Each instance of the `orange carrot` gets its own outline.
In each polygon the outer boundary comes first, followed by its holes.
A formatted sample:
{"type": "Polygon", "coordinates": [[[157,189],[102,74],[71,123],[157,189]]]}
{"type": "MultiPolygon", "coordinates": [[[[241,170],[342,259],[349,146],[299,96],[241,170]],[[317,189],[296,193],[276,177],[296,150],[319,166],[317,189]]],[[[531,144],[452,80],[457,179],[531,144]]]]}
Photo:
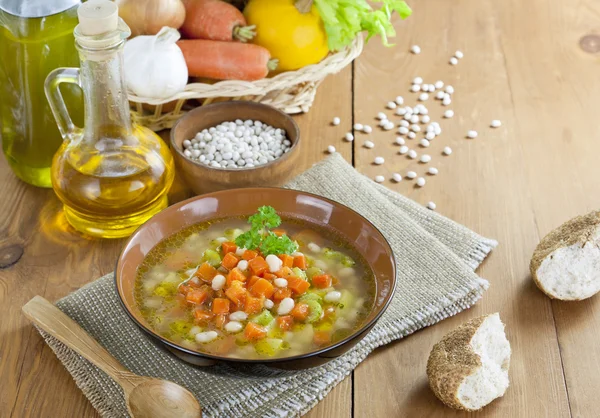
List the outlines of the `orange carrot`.
{"type": "Polygon", "coordinates": [[[221,245],[222,251],[223,249],[223,254],[226,254],[231,252],[235,252],[237,249],[237,245],[233,242],[223,242],[221,245]]]}
{"type": "Polygon", "coordinates": [[[263,278],[269,281],[272,281],[278,277],[274,274],[270,273],[264,273],[263,276],[263,278]]]}
{"type": "Polygon", "coordinates": [[[232,252],[227,252],[222,261],[221,265],[229,270],[233,269],[237,264],[238,264],[239,260],[232,252]]]}
{"type": "Polygon", "coordinates": [[[229,313],[230,307],[230,301],[227,299],[220,298],[216,298],[213,300],[212,307],[212,312],[216,314],[224,314],[229,313]]]}
{"type": "Polygon", "coordinates": [[[327,331],[316,331],[314,334],[313,339],[314,343],[319,346],[322,346],[330,343],[331,339],[330,333],[327,331]]]}
{"type": "Polygon", "coordinates": [[[282,261],[283,262],[282,266],[291,268],[292,267],[293,267],[294,258],[291,256],[286,254],[282,254],[278,256],[282,261]]]}
{"type": "Polygon", "coordinates": [[[258,45],[208,40],[181,40],[176,43],[182,51],[188,68],[188,72],[191,77],[203,77],[220,80],[227,80],[231,79],[249,81],[253,81],[265,78],[270,70],[274,70],[277,65],[277,60],[272,60],[267,49],[258,45]]]}
{"type": "Polygon", "coordinates": [[[251,340],[256,340],[264,338],[267,334],[267,332],[265,328],[259,325],[252,322],[249,322],[246,326],[244,331],[244,335],[246,339],[251,340]]]}
{"type": "Polygon", "coordinates": [[[187,294],[186,296],[186,300],[191,303],[197,304],[201,304],[202,303],[208,298],[209,292],[209,288],[207,287],[202,287],[204,288],[194,289],[190,289],[187,294]]]}
{"type": "Polygon", "coordinates": [[[203,309],[196,309],[194,312],[195,321],[202,322],[208,321],[213,318],[213,314],[210,312],[203,309]]]}
{"type": "Polygon", "coordinates": [[[257,256],[249,262],[248,266],[253,275],[260,276],[269,271],[269,266],[264,258],[260,256],[257,256]]]}
{"type": "Polygon", "coordinates": [[[219,314],[215,316],[215,321],[214,319],[215,325],[216,327],[222,330],[226,322],[227,316],[226,314],[219,314]]]}
{"type": "Polygon", "coordinates": [[[297,267],[303,270],[305,270],[307,267],[306,259],[304,255],[297,255],[299,256],[295,256],[293,262],[293,267],[297,267]]]}
{"type": "Polygon", "coordinates": [[[218,272],[214,267],[207,263],[203,263],[198,269],[195,274],[195,276],[201,279],[206,282],[210,283],[214,277],[218,274],[218,272]]]}
{"type": "Polygon", "coordinates": [[[180,29],[185,36],[189,38],[202,39],[208,39],[222,41],[231,41],[235,39],[245,42],[255,37],[254,26],[248,26],[245,18],[239,9],[233,6],[220,0],[188,0],[184,2],[186,11],[185,20],[180,29]]]}
{"type": "Polygon", "coordinates": [[[279,288],[274,291],[273,296],[273,300],[276,304],[277,303],[281,302],[284,298],[291,297],[292,293],[292,291],[288,288],[279,288]]]}
{"type": "Polygon", "coordinates": [[[291,314],[293,318],[299,321],[305,321],[309,314],[309,306],[305,303],[299,303],[294,306],[294,307],[291,312],[291,314]]]}
{"type": "Polygon", "coordinates": [[[235,267],[230,272],[227,277],[226,282],[227,286],[229,286],[235,281],[244,282],[248,279],[247,278],[244,274],[239,268],[235,267]]]}
{"type": "Polygon", "coordinates": [[[251,276],[247,283],[247,288],[249,289],[260,279],[262,279],[258,276],[251,276]]]}
{"type": "Polygon", "coordinates": [[[279,328],[284,331],[290,330],[293,324],[293,320],[292,316],[288,315],[284,316],[281,316],[277,317],[276,321],[279,328]]]}
{"type": "Polygon", "coordinates": [[[263,309],[264,298],[260,297],[260,298],[256,297],[248,296],[247,295],[245,305],[244,312],[248,314],[254,314],[259,312],[263,309]]]}
{"type": "Polygon", "coordinates": [[[255,296],[263,296],[269,299],[273,295],[274,289],[273,285],[267,280],[263,278],[259,278],[250,288],[250,292],[255,296]]]}
{"type": "Polygon", "coordinates": [[[317,288],[327,288],[331,286],[332,284],[332,280],[330,276],[326,274],[315,276],[312,279],[312,284],[317,288]]]}
{"type": "Polygon", "coordinates": [[[256,251],[250,250],[246,250],[243,254],[242,258],[247,261],[249,261],[253,259],[258,256],[258,253],[256,251]]]}
{"type": "Polygon", "coordinates": [[[242,282],[237,280],[232,282],[228,289],[225,292],[226,296],[235,304],[239,306],[243,304],[245,300],[247,292],[242,282]]]}
{"type": "Polygon", "coordinates": [[[288,267],[282,267],[281,269],[276,272],[275,273],[276,276],[281,278],[285,278],[289,277],[293,275],[293,271],[288,267]]]}
{"type": "Polygon", "coordinates": [[[307,281],[295,276],[291,276],[287,278],[288,283],[288,287],[296,294],[299,295],[303,294],[307,291],[311,284],[307,281]]]}
{"type": "Polygon", "coordinates": [[[286,231],[283,229],[273,229],[272,231],[276,236],[280,237],[284,235],[286,235],[286,231]]]}

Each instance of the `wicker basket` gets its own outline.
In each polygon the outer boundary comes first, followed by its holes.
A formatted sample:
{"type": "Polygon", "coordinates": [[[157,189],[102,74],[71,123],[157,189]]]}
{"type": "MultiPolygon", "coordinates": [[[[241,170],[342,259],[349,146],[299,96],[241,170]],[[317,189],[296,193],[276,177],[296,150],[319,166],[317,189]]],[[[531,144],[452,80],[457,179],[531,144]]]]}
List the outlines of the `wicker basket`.
{"type": "Polygon", "coordinates": [[[130,94],[129,99],[132,106],[132,117],[135,122],[156,131],[169,128],[190,108],[218,101],[237,100],[246,100],[258,102],[270,105],[290,114],[307,112],[313,103],[317,88],[327,75],[339,72],[359,56],[363,48],[363,37],[359,35],[352,44],[340,52],[330,55],[317,64],[306,66],[296,71],[284,72],[273,77],[251,82],[233,80],[221,81],[213,84],[197,83],[189,83],[184,90],[175,96],[166,100],[159,100],[141,97],[130,94]],[[175,101],[175,108],[167,112],[163,112],[163,104],[175,101]],[[157,106],[151,111],[144,109],[144,104],[157,106]]]}

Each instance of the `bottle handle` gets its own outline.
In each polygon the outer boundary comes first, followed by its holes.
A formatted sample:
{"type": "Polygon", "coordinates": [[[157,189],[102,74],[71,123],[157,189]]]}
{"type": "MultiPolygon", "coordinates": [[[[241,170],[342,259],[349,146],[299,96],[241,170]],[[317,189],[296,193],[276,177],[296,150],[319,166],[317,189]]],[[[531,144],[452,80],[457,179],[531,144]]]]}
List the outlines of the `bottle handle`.
{"type": "Polygon", "coordinates": [[[44,88],[46,96],[62,137],[66,140],[71,138],[83,130],[75,125],[74,125],[64,101],[59,86],[63,83],[70,83],[75,84],[81,88],[80,77],[80,68],[58,68],[49,73],[45,81],[44,88]]]}

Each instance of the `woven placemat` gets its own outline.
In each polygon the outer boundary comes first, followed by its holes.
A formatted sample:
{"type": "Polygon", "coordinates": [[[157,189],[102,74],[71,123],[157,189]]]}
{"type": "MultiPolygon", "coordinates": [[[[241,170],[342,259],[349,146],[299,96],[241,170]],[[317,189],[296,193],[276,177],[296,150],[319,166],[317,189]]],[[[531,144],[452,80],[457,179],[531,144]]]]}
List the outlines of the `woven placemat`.
{"type": "MultiPolygon", "coordinates": [[[[397,290],[392,303],[371,332],[349,352],[323,366],[279,377],[257,378],[242,375],[224,366],[214,366],[210,371],[187,364],[168,352],[158,343],[148,338],[129,318],[122,308],[116,294],[112,274],[102,277],[57,302],[57,306],[75,320],[126,367],[135,373],[172,380],[189,388],[199,400],[205,417],[294,417],[306,413],[376,348],[444,319],[472,306],[488,287],[488,282],[475,274],[474,270],[497,243],[482,237],[468,229],[393,192],[358,173],[337,153],[291,181],[287,187],[321,195],[347,205],[369,219],[389,240],[397,260],[397,290]]],[[[80,388],[103,417],[127,417],[122,391],[108,376],[53,338],[41,333],[80,388]]]]}

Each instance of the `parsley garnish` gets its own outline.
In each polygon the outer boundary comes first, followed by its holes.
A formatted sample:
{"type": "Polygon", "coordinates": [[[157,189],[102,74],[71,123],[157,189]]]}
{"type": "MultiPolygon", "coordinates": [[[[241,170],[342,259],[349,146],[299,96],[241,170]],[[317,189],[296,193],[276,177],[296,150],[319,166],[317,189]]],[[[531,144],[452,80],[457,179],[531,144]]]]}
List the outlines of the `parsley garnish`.
{"type": "Polygon", "coordinates": [[[249,217],[248,221],[251,225],[250,231],[244,233],[237,237],[235,242],[238,247],[249,249],[259,249],[265,256],[271,254],[291,254],[298,249],[298,245],[286,235],[278,236],[269,229],[276,228],[281,224],[281,219],[277,214],[274,208],[270,206],[263,206],[259,208],[257,213],[249,217]]]}

